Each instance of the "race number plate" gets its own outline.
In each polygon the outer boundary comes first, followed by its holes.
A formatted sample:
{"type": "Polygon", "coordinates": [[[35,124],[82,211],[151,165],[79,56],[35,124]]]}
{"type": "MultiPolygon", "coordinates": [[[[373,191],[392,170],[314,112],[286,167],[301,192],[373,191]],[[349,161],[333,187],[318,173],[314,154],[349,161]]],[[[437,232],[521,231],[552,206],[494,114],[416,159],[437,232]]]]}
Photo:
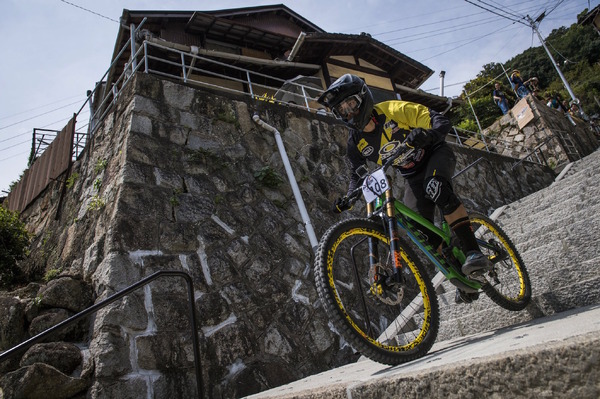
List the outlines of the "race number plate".
{"type": "Polygon", "coordinates": [[[363,194],[367,203],[374,201],[377,198],[382,195],[385,191],[389,189],[389,184],[386,176],[383,170],[379,169],[372,174],[367,176],[363,182],[362,187],[363,194]]]}

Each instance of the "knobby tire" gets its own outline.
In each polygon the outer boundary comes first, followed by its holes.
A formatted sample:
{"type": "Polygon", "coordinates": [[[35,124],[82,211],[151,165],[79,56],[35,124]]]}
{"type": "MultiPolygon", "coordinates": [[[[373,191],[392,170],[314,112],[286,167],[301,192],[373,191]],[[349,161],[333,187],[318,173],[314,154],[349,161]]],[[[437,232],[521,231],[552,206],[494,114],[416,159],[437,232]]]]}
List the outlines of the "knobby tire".
{"type": "Polygon", "coordinates": [[[490,258],[494,264],[494,268],[486,275],[487,283],[483,285],[482,289],[491,300],[505,309],[513,311],[519,311],[525,308],[530,302],[532,293],[529,275],[524,263],[514,244],[498,224],[485,215],[471,212],[470,217],[473,229],[478,240],[484,241],[488,244],[479,243],[482,252],[490,258]]]}
{"type": "Polygon", "coordinates": [[[439,311],[437,298],[429,276],[408,244],[401,238],[401,256],[403,283],[401,288],[379,291],[373,289],[373,273],[369,273],[368,238],[377,244],[383,271],[392,271],[388,237],[380,221],[354,218],[338,222],[325,233],[319,245],[315,262],[315,279],[318,292],[327,314],[339,334],[357,351],[373,360],[384,364],[395,365],[422,357],[430,350],[437,336],[439,325],[439,311]],[[350,251],[354,246],[354,257],[350,251]]]}

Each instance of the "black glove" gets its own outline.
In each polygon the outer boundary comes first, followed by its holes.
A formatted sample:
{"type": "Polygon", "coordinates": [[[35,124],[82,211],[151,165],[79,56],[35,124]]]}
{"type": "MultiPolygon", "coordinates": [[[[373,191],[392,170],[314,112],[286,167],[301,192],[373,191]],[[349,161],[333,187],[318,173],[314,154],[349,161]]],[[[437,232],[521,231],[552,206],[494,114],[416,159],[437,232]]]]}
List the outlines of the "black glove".
{"type": "Polygon", "coordinates": [[[422,148],[427,146],[433,143],[434,136],[431,132],[425,129],[419,128],[415,128],[410,132],[405,141],[405,143],[414,148],[422,148]]]}
{"type": "Polygon", "coordinates": [[[334,203],[332,210],[335,213],[341,213],[347,210],[350,210],[353,206],[353,204],[346,195],[337,199],[334,203]]]}

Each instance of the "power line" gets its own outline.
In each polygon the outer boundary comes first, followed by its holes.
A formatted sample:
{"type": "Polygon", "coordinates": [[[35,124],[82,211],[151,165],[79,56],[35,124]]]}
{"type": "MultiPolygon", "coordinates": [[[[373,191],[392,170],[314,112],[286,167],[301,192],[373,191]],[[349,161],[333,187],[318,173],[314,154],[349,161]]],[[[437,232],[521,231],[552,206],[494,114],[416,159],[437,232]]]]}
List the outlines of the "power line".
{"type": "Polygon", "coordinates": [[[19,146],[26,143],[30,143],[31,141],[29,138],[28,140],[15,144],[11,146],[10,146],[0,149],[0,152],[5,151],[12,148],[19,146]]]}
{"type": "Polygon", "coordinates": [[[407,35],[400,38],[390,39],[383,42],[389,45],[396,45],[411,42],[415,40],[394,41],[396,40],[407,39],[417,37],[416,41],[428,38],[437,36],[441,33],[451,33],[479,26],[489,24],[489,19],[476,24],[466,23],[468,24],[461,24],[459,28],[453,27],[448,28],[443,28],[411,35],[407,35]],[[427,36],[423,36],[421,35],[432,34],[427,36]]]}
{"type": "Polygon", "coordinates": [[[519,20],[506,16],[494,11],[479,5],[469,0],[464,0],[469,3],[485,10],[501,17],[504,18],[508,19],[514,22],[520,23],[526,25],[528,25],[520,20],[519,20]]]}
{"type": "Polygon", "coordinates": [[[70,5],[83,10],[85,11],[101,17],[112,21],[117,23],[121,23],[120,22],[116,20],[98,13],[80,6],[69,2],[64,0],[58,0],[62,2],[70,5]]]}
{"type": "Polygon", "coordinates": [[[421,62],[427,61],[428,60],[439,56],[455,50],[461,47],[465,46],[474,42],[482,39],[491,35],[496,34],[507,28],[512,26],[515,23],[512,23],[508,25],[495,31],[485,35],[481,36],[461,45],[448,50],[437,54],[428,58],[426,58],[420,61],[421,62]]]}
{"type": "MultiPolygon", "coordinates": [[[[429,38],[438,36],[439,35],[434,33],[451,33],[477,26],[483,25],[490,21],[494,21],[496,18],[492,16],[492,17],[481,19],[479,23],[475,23],[469,22],[453,26],[417,33],[410,35],[404,35],[400,37],[383,40],[379,40],[385,43],[392,46],[429,38]],[[409,40],[403,40],[409,38],[416,38],[409,40]],[[395,41],[400,40],[402,41],[395,41]]],[[[422,26],[435,24],[440,25],[440,23],[428,23],[428,24],[399,29],[398,31],[408,29],[418,28],[422,26]]],[[[526,7],[521,10],[521,12],[527,12],[533,9],[530,7],[526,7]]],[[[477,13],[472,15],[484,14],[482,13],[477,13]]],[[[461,19],[460,17],[451,20],[461,19]]],[[[530,27],[526,23],[525,26],[530,27]]],[[[383,33],[389,33],[388,31],[383,33]]],[[[531,0],[528,2],[535,1],[531,0]]]]}
{"type": "Polygon", "coordinates": [[[3,162],[21,155],[30,154],[30,150],[27,151],[18,153],[2,159],[0,159],[0,162],[3,162]]]}
{"type": "Polygon", "coordinates": [[[80,99],[79,101],[74,102],[52,110],[33,116],[17,122],[4,126],[0,127],[0,130],[7,129],[5,128],[11,127],[30,120],[56,111],[73,105],[81,103],[80,99]]]}
{"type": "MultiPolygon", "coordinates": [[[[416,25],[414,26],[405,27],[389,31],[373,34],[371,35],[374,36],[380,36],[385,34],[394,33],[402,31],[409,30],[426,26],[435,25],[440,25],[440,21],[434,21],[434,22],[416,25]]],[[[480,13],[475,13],[462,16],[455,18],[453,18],[453,22],[459,19],[467,18],[473,16],[481,14],[483,14],[483,12],[478,12],[480,13]]]]}
{"type": "Polygon", "coordinates": [[[45,104],[38,107],[36,107],[29,109],[10,115],[0,117],[0,120],[8,119],[16,116],[47,107],[51,105],[54,105],[61,102],[75,98],[79,98],[82,96],[80,95],[75,95],[77,96],[73,96],[66,98],[65,98],[58,100],[53,101],[50,103],[45,104]]]}

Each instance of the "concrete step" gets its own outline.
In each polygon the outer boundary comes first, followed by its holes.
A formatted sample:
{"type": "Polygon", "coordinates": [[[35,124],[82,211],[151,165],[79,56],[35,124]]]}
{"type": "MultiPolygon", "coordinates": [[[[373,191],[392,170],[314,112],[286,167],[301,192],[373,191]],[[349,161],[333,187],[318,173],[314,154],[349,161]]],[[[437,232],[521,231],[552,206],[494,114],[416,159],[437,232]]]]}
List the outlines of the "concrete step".
{"type": "Polygon", "coordinates": [[[538,246],[546,241],[559,239],[565,237],[582,237],[588,240],[600,236],[593,226],[600,226],[600,197],[578,203],[573,206],[574,202],[565,202],[565,208],[553,212],[550,217],[545,214],[540,213],[519,217],[512,215],[508,212],[500,216],[498,223],[521,252],[525,252],[532,246],[538,246]]]}
{"type": "Polygon", "coordinates": [[[559,210],[566,206],[569,207],[576,207],[580,204],[589,199],[593,200],[596,205],[597,189],[597,185],[594,181],[595,177],[588,180],[580,181],[578,185],[570,185],[565,189],[559,191],[553,192],[553,186],[549,187],[511,204],[505,210],[506,216],[503,218],[511,217],[516,218],[531,215],[535,215],[539,213],[552,214],[555,210],[559,210]]]}
{"type": "Polygon", "coordinates": [[[479,299],[470,304],[454,304],[454,295],[446,295],[440,299],[440,328],[438,339],[443,340],[509,326],[521,322],[532,320],[543,315],[549,315],[578,307],[600,303],[600,292],[597,288],[600,283],[600,276],[592,276],[587,279],[578,280],[574,282],[564,281],[552,287],[532,286],[533,292],[532,302],[525,310],[518,312],[505,310],[491,301],[485,294],[481,294],[479,299]]]}
{"type": "Polygon", "coordinates": [[[600,369],[597,362],[600,354],[600,306],[590,306],[549,316],[499,329],[444,341],[437,342],[425,357],[409,363],[393,367],[365,360],[319,374],[314,375],[292,383],[249,396],[254,399],[277,398],[281,399],[352,398],[370,399],[407,397],[412,398],[440,397],[450,398],[473,397],[571,397],[594,398],[600,396],[600,369]]]}

